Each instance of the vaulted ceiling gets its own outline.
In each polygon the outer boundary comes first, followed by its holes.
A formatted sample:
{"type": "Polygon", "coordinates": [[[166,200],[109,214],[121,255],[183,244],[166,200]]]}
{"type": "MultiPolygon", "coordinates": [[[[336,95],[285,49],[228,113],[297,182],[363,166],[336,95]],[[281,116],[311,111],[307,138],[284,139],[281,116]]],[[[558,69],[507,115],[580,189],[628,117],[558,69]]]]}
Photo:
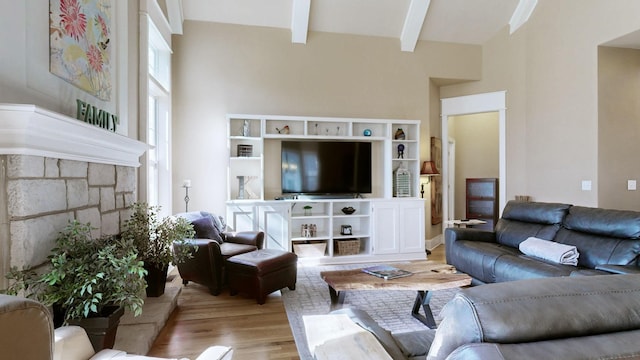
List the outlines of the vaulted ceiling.
{"type": "Polygon", "coordinates": [[[183,20],[192,20],[291,29],[293,43],[306,43],[308,31],[339,33],[398,38],[401,51],[413,51],[418,40],[423,40],[472,44],[482,44],[492,37],[501,29],[509,25],[512,33],[528,19],[537,4],[537,0],[182,0],[183,20]]]}

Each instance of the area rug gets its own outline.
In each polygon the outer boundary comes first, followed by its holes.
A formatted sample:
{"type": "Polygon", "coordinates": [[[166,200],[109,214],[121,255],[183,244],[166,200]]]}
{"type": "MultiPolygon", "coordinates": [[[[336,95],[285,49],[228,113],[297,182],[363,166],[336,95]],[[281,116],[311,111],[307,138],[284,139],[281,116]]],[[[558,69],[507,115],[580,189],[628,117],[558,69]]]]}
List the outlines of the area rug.
{"type": "MultiPolygon", "coordinates": [[[[327,284],[320,278],[320,271],[355,269],[373,265],[375,264],[352,264],[344,265],[298,267],[296,290],[282,289],[282,297],[290,324],[301,360],[309,360],[313,359],[307,346],[302,315],[312,315],[327,314],[330,310],[330,298],[327,284]]],[[[346,293],[344,307],[354,307],[364,310],[383,327],[395,333],[423,330],[427,327],[414,318],[410,314],[416,295],[415,291],[407,291],[369,290],[367,291],[351,291],[346,293]]],[[[433,314],[437,324],[441,320],[439,315],[442,308],[460,289],[434,291],[430,303],[433,314]]]]}

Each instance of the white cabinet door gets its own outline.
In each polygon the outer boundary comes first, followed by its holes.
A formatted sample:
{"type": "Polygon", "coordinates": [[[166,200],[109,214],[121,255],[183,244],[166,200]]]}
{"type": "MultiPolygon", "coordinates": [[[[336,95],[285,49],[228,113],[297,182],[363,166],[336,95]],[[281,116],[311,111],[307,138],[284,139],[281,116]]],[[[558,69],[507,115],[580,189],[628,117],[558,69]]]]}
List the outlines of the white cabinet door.
{"type": "Polygon", "coordinates": [[[375,201],[372,203],[373,239],[373,254],[393,254],[399,252],[399,230],[398,232],[399,223],[398,218],[399,212],[397,203],[389,201],[375,201]]]}
{"type": "Polygon", "coordinates": [[[420,200],[407,200],[398,204],[399,208],[399,235],[400,253],[420,252],[425,252],[425,230],[424,223],[425,219],[424,206],[424,201],[420,200]]]}
{"type": "Polygon", "coordinates": [[[425,252],[425,247],[424,238],[425,234],[424,225],[424,202],[421,200],[411,200],[378,201],[372,201],[373,217],[373,234],[374,254],[395,254],[425,252]]]}
{"type": "Polygon", "coordinates": [[[289,243],[290,234],[289,233],[289,221],[290,205],[286,204],[263,204],[256,206],[258,221],[258,226],[257,230],[265,232],[264,241],[264,247],[268,249],[275,249],[287,251],[291,251],[289,243]]]}
{"type": "Polygon", "coordinates": [[[227,213],[226,217],[227,225],[232,231],[254,231],[256,228],[255,222],[254,205],[252,204],[241,204],[227,203],[227,213]]]}

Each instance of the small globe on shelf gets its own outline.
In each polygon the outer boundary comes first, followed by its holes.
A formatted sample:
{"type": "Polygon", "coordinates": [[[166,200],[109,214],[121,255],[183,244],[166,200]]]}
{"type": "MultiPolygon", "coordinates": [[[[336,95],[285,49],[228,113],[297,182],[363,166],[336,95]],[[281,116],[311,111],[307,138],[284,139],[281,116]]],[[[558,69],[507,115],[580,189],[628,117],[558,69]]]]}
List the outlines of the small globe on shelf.
{"type": "Polygon", "coordinates": [[[356,210],[355,208],[351,207],[345,207],[340,210],[345,214],[349,215],[353,214],[356,210]]]}

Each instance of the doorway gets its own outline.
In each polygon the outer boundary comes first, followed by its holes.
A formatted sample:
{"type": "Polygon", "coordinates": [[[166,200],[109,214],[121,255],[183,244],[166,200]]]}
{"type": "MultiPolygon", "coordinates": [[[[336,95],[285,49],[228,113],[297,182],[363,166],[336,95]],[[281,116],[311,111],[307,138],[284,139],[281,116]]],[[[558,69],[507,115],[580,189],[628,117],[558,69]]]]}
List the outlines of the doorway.
{"type": "MultiPolygon", "coordinates": [[[[449,121],[449,117],[453,116],[492,112],[498,112],[499,166],[499,214],[501,214],[506,201],[506,132],[505,128],[506,122],[506,91],[495,92],[441,99],[442,139],[449,139],[449,132],[448,127],[449,121]]],[[[450,176],[449,141],[442,141],[442,150],[442,177],[445,182],[443,185],[443,202],[442,206],[443,220],[443,232],[449,220],[452,220],[449,202],[449,199],[453,197],[450,193],[455,186],[451,182],[453,177],[450,176]]]]}
{"type": "Polygon", "coordinates": [[[449,117],[448,127],[449,145],[449,161],[448,168],[450,172],[448,177],[449,203],[449,219],[464,219],[470,216],[467,212],[467,195],[467,179],[494,178],[499,178],[499,145],[498,112],[485,112],[449,117]],[[457,146],[454,153],[451,146],[457,146]]]}

